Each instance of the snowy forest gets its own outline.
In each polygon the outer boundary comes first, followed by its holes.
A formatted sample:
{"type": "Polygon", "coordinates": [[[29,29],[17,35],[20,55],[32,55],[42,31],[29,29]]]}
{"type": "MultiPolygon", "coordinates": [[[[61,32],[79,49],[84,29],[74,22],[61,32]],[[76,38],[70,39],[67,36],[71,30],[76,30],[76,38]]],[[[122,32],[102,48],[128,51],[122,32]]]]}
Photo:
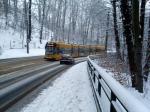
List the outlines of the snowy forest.
{"type": "Polygon", "coordinates": [[[6,49],[13,49],[17,48],[22,49],[27,49],[27,53],[30,53],[30,48],[44,48],[46,41],[63,41],[67,43],[81,44],[86,45],[105,45],[106,50],[110,50],[115,49],[118,57],[123,61],[127,63],[130,71],[131,77],[132,86],[137,90],[142,93],[144,89],[144,82],[147,82],[150,69],[150,18],[150,8],[149,1],[143,0],[80,0],[1,0],[0,3],[0,45],[1,53],[6,49]],[[8,35],[5,34],[8,33],[8,35]]]}

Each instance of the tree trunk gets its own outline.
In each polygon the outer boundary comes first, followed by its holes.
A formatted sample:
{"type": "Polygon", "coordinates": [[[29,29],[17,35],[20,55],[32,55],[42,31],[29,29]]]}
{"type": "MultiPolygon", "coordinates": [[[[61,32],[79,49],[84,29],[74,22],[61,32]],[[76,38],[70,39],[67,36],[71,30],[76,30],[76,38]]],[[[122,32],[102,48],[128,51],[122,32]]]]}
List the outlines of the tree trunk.
{"type": "Polygon", "coordinates": [[[43,31],[43,28],[45,16],[45,8],[46,0],[44,0],[43,3],[43,8],[42,6],[43,10],[42,14],[43,13],[42,15],[42,19],[40,32],[40,44],[42,44],[43,31]]]}
{"type": "Polygon", "coordinates": [[[114,27],[115,41],[116,49],[118,58],[121,58],[120,47],[120,42],[118,32],[117,18],[116,9],[116,0],[115,0],[112,2],[113,6],[113,13],[114,27]]]}
{"type": "Polygon", "coordinates": [[[149,23],[148,36],[147,46],[146,55],[145,63],[143,71],[145,81],[149,80],[148,79],[148,76],[150,72],[150,16],[149,19],[149,23]]]}
{"type": "Polygon", "coordinates": [[[18,0],[14,0],[14,28],[16,28],[18,20],[18,15],[17,12],[18,14],[18,9],[17,4],[18,6],[18,0]]]}
{"type": "Polygon", "coordinates": [[[69,19],[69,23],[68,36],[67,42],[69,45],[70,41],[70,37],[71,27],[71,15],[70,13],[69,19]]]}
{"type": "Polygon", "coordinates": [[[28,13],[27,15],[28,9],[26,0],[24,0],[24,15],[25,21],[26,35],[26,43],[27,53],[29,53],[29,43],[28,36],[29,38],[29,33],[28,26],[29,28],[28,23],[28,13]]]}
{"type": "Polygon", "coordinates": [[[67,0],[65,0],[64,3],[63,16],[62,26],[62,30],[63,36],[62,34],[63,38],[63,41],[65,41],[65,34],[64,36],[65,32],[65,28],[66,16],[67,4],[67,0]]]}
{"type": "Polygon", "coordinates": [[[133,44],[132,33],[131,27],[132,29],[131,21],[131,17],[130,10],[128,4],[128,0],[123,0],[119,1],[121,2],[121,7],[120,5],[122,16],[123,19],[122,19],[124,30],[124,32],[123,32],[125,39],[126,37],[127,51],[128,53],[129,67],[131,75],[132,87],[136,87],[136,83],[137,69],[135,61],[135,52],[133,44]]]}
{"type": "Polygon", "coordinates": [[[29,0],[29,37],[28,38],[30,42],[31,40],[31,36],[32,30],[31,17],[31,10],[32,0],[29,0]]]}
{"type": "Polygon", "coordinates": [[[8,0],[3,0],[4,10],[6,20],[5,24],[7,27],[8,21],[8,7],[9,9],[8,4],[8,0]]]}
{"type": "Polygon", "coordinates": [[[142,0],[141,3],[141,9],[140,13],[141,11],[140,18],[140,23],[141,29],[140,27],[141,31],[140,33],[141,35],[142,40],[143,42],[144,29],[144,24],[145,12],[145,8],[146,0],[142,0]]]}
{"type": "MultiPolygon", "coordinates": [[[[144,74],[144,78],[146,82],[148,80],[148,76],[150,72],[150,34],[149,35],[147,45],[146,56],[145,63],[143,72],[144,74]]],[[[150,33],[150,30],[149,32],[150,33]]]]}
{"type": "Polygon", "coordinates": [[[139,1],[137,0],[132,0],[132,19],[133,19],[132,21],[133,25],[132,23],[133,29],[133,37],[134,41],[135,57],[135,62],[136,62],[135,66],[137,66],[137,71],[136,84],[136,88],[139,92],[143,92],[143,83],[142,68],[142,39],[139,34],[140,34],[139,19],[139,1]]]}
{"type": "Polygon", "coordinates": [[[109,13],[108,11],[107,18],[107,22],[106,27],[107,25],[106,34],[105,45],[105,49],[107,53],[107,49],[108,39],[108,34],[109,22],[109,13]]]}
{"type": "Polygon", "coordinates": [[[27,52],[29,55],[29,44],[31,40],[31,29],[32,31],[31,26],[31,10],[32,0],[29,0],[29,4],[28,17],[28,26],[27,31],[28,29],[27,38],[27,52]]]}

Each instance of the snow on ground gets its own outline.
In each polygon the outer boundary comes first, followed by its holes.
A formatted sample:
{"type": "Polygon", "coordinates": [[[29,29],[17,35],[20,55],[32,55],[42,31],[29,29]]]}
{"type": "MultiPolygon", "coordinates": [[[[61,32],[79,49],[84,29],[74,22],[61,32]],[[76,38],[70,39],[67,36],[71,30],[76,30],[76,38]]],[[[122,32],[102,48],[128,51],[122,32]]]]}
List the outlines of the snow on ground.
{"type": "MultiPolygon", "coordinates": [[[[150,111],[150,75],[147,83],[144,82],[144,93],[140,93],[136,90],[130,86],[132,84],[127,85],[129,86],[124,85],[124,86],[128,92],[138,99],[140,101],[147,107],[148,107],[150,111]]],[[[104,71],[102,72],[107,73],[107,75],[114,76],[115,75],[114,71],[114,69],[112,73],[111,66],[109,67],[111,68],[109,68],[105,66],[105,67],[100,65],[99,64],[101,60],[99,59],[97,59],[93,61],[95,62],[93,63],[98,64],[102,70],[101,71],[101,72],[104,71]]],[[[122,73],[120,72],[122,75],[120,76],[125,76],[123,74],[125,74],[126,78],[128,76],[124,73],[122,73]]],[[[128,81],[128,83],[132,83],[129,81],[128,81]]],[[[104,60],[103,57],[102,60],[104,60]]],[[[110,63],[112,63],[111,61],[110,63]]]]}
{"type": "Polygon", "coordinates": [[[45,49],[30,49],[30,53],[28,55],[26,49],[7,49],[9,50],[4,50],[0,56],[0,59],[14,58],[23,57],[36,56],[40,55],[44,55],[45,53],[45,49]]]}
{"type": "Polygon", "coordinates": [[[21,112],[96,112],[96,109],[95,104],[89,79],[87,69],[87,64],[86,62],[82,62],[82,63],[76,65],[71,68],[60,77],[56,79],[53,83],[53,85],[42,91],[38,97],[31,103],[21,110],[21,112]]]}
{"type": "Polygon", "coordinates": [[[39,34],[35,33],[32,35],[33,37],[29,45],[30,47],[30,54],[27,54],[26,51],[26,46],[25,48],[26,42],[24,41],[26,41],[25,36],[23,40],[23,38],[24,37],[17,32],[10,28],[6,29],[8,30],[0,30],[0,41],[1,39],[0,44],[0,59],[15,58],[20,57],[24,57],[35,56],[42,55],[46,54],[43,52],[45,52],[44,50],[46,42],[50,40],[48,39],[42,40],[42,44],[40,44],[39,40],[38,35],[39,34]]]}
{"type": "Polygon", "coordinates": [[[134,96],[142,102],[145,104],[143,105],[146,105],[149,109],[150,111],[150,76],[149,74],[148,81],[146,82],[144,82],[144,93],[139,93],[138,91],[131,87],[127,88],[134,96]]]}
{"type": "Polygon", "coordinates": [[[138,91],[133,88],[129,87],[131,88],[127,88],[130,93],[132,94],[138,99],[145,105],[149,108],[150,111],[150,87],[147,91],[147,92],[142,94],[138,92],[138,91]]]}

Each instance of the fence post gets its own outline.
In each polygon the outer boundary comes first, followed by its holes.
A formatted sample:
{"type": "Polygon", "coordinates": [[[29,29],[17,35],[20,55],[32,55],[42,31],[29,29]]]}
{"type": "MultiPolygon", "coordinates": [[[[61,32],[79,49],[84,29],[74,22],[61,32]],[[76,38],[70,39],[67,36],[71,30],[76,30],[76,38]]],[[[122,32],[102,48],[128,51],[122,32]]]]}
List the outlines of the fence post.
{"type": "Polygon", "coordinates": [[[101,95],[101,85],[99,81],[98,82],[98,91],[100,97],[101,95]]]}
{"type": "Polygon", "coordinates": [[[112,91],[111,92],[111,99],[110,104],[111,102],[110,107],[110,112],[117,112],[115,108],[114,109],[113,101],[116,101],[116,97],[112,91]]]}

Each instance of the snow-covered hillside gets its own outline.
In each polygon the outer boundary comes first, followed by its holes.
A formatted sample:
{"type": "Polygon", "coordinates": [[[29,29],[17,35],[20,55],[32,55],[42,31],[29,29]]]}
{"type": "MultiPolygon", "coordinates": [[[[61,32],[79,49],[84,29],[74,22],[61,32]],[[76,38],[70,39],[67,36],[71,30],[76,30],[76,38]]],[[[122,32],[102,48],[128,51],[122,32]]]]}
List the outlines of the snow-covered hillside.
{"type": "MultiPolygon", "coordinates": [[[[15,18],[16,16],[14,16],[14,9],[9,9],[10,12],[7,15],[7,19],[4,11],[0,10],[0,58],[11,58],[11,56],[13,54],[8,54],[12,52],[12,51],[18,53],[18,56],[16,54],[13,56],[12,57],[17,56],[15,57],[20,57],[22,55],[19,53],[23,53],[26,57],[26,37],[27,39],[26,33],[26,29],[24,21],[24,11],[23,6],[24,1],[20,0],[19,2],[18,0],[18,8],[15,10],[17,10],[17,18],[15,18]],[[22,52],[21,50],[22,48],[22,52]]],[[[42,39],[42,44],[41,44],[39,39],[40,35],[41,22],[40,24],[37,18],[38,12],[38,10],[32,10],[36,8],[33,4],[32,8],[31,27],[32,31],[31,36],[31,40],[29,45],[30,49],[44,49],[45,43],[48,41],[50,41],[52,36],[53,36],[53,32],[45,27],[46,26],[43,26],[42,39]]],[[[13,6],[13,1],[10,1],[10,7],[13,6]]],[[[32,52],[30,52],[30,55],[32,55],[32,52]]],[[[0,4],[1,6],[1,1],[0,4]]],[[[43,50],[42,53],[43,55],[43,50]]],[[[33,55],[35,54],[34,52],[33,55]]],[[[39,52],[41,52],[40,50],[39,52]]]]}
{"type": "MultiPolygon", "coordinates": [[[[6,30],[0,30],[0,38],[1,42],[0,40],[0,45],[3,50],[8,49],[18,49],[25,48],[26,42],[26,36],[24,35],[22,35],[18,32],[13,30],[13,29],[10,28],[6,30]]],[[[46,42],[50,40],[50,37],[47,37],[47,39],[43,39],[42,42],[42,44],[40,44],[39,39],[39,35],[38,33],[40,32],[34,32],[32,35],[32,39],[30,43],[30,48],[44,48],[46,42]]]]}
{"type": "Polygon", "coordinates": [[[32,33],[31,37],[32,37],[30,44],[29,44],[31,51],[29,55],[27,55],[26,50],[26,34],[25,30],[20,32],[18,30],[14,29],[13,28],[9,26],[5,27],[5,23],[0,17],[0,59],[8,58],[12,58],[19,57],[29,56],[44,55],[44,49],[46,42],[51,40],[51,36],[53,35],[53,32],[44,28],[42,43],[43,44],[40,44],[39,37],[39,30],[36,29],[40,26],[38,22],[36,21],[32,22],[32,33]],[[34,52],[35,51],[37,52],[34,52]]]}
{"type": "Polygon", "coordinates": [[[0,30],[0,59],[8,58],[12,58],[19,57],[29,56],[44,55],[44,47],[46,42],[50,40],[50,39],[48,36],[47,39],[42,39],[42,44],[40,44],[39,40],[39,36],[38,32],[33,33],[31,42],[30,43],[30,53],[31,54],[27,55],[26,50],[26,37],[25,35],[21,35],[19,32],[15,31],[11,28],[6,29],[8,30],[0,30]]]}

